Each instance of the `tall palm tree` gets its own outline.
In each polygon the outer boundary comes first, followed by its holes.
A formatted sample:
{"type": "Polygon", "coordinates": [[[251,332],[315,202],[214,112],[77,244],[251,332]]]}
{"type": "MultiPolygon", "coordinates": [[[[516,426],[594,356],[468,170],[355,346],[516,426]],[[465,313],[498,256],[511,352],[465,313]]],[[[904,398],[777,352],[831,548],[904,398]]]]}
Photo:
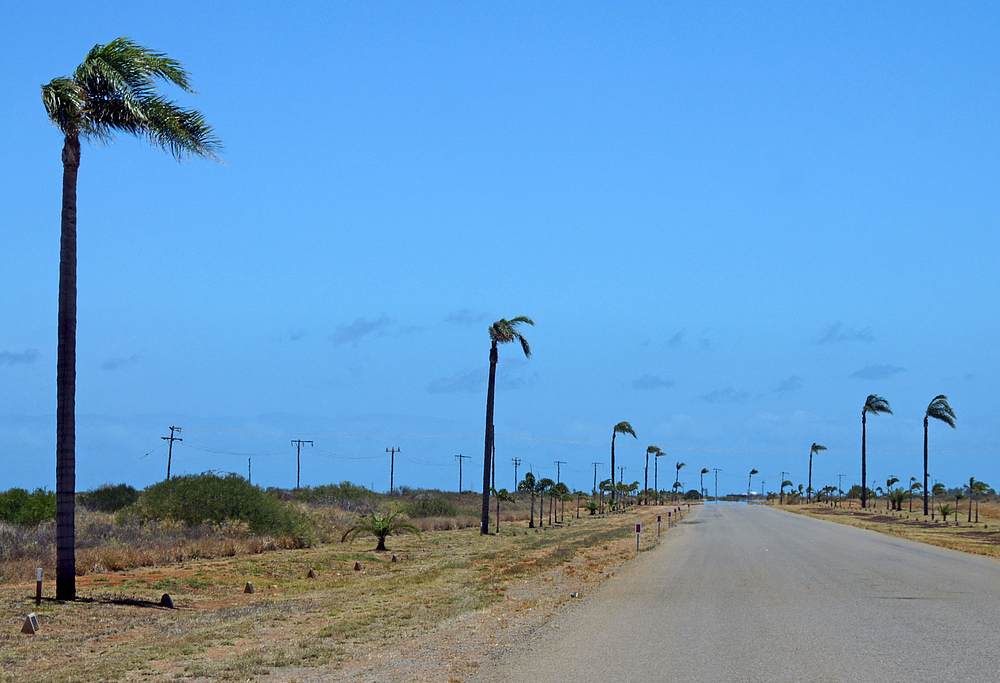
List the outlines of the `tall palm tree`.
{"type": "Polygon", "coordinates": [[[753,475],[758,474],[758,469],[752,469],[749,474],[748,483],[748,505],[750,501],[751,491],[752,486],[751,485],[753,475]]]}
{"type": "Polygon", "coordinates": [[[706,467],[701,470],[700,475],[700,491],[703,501],[706,496],[703,483],[703,478],[704,474],[709,473],[710,469],[706,467]]]}
{"type": "MultiPolygon", "coordinates": [[[[536,492],[539,497],[539,526],[544,528],[544,506],[545,498],[550,492],[555,483],[551,478],[541,478],[536,484],[536,492]]],[[[551,505],[550,507],[550,519],[551,517],[551,505]]]]}
{"type": "Polygon", "coordinates": [[[504,488],[502,488],[498,491],[494,489],[490,493],[495,497],[497,510],[496,517],[496,533],[499,534],[500,514],[500,506],[501,502],[513,501],[516,499],[504,488]]]}
{"type": "MultiPolygon", "coordinates": [[[[649,456],[660,451],[658,447],[651,445],[647,447],[646,454],[646,459],[644,481],[644,492],[648,491],[648,472],[649,456]]],[[[647,492],[645,503],[647,506],[649,503],[649,498],[647,492]]]]}
{"type": "Polygon", "coordinates": [[[781,482],[780,492],[779,497],[779,504],[784,504],[783,500],[784,490],[785,486],[793,487],[794,485],[792,481],[786,479],[781,482]]]}
{"type": "Polygon", "coordinates": [[[873,394],[868,396],[862,411],[862,474],[861,507],[865,508],[867,504],[867,496],[866,445],[866,417],[869,412],[875,415],[882,413],[892,414],[888,401],[881,397],[873,394]]]}
{"type": "Polygon", "coordinates": [[[523,480],[518,485],[518,491],[526,491],[530,493],[530,515],[529,528],[534,528],[534,504],[536,489],[536,479],[532,472],[527,472],[523,480]]]}
{"type": "Polygon", "coordinates": [[[215,159],[222,145],[199,111],[181,108],[156,91],[157,80],[172,83],[187,92],[192,92],[187,73],[178,62],[124,38],[119,38],[106,45],[95,45],[71,76],[57,77],[42,87],[41,95],[48,117],[64,136],[59,284],[57,372],[57,600],[74,600],[75,596],[75,427],[77,284],[77,180],[81,154],[81,139],[102,142],[111,140],[115,133],[122,132],[141,137],[170,153],[179,160],[195,156],[215,159]]]}
{"type": "Polygon", "coordinates": [[[914,493],[916,491],[921,491],[923,487],[922,486],[919,481],[917,481],[916,477],[910,477],[909,495],[909,512],[913,513],[912,512],[912,505],[914,493]]]}
{"type": "Polygon", "coordinates": [[[887,478],[885,491],[887,498],[887,509],[890,509],[890,503],[894,502],[889,496],[892,491],[892,487],[900,481],[896,476],[891,476],[887,478]]]}
{"type": "MultiPolygon", "coordinates": [[[[939,495],[944,495],[947,489],[943,483],[940,482],[933,485],[931,493],[932,502],[936,501],[936,497],[939,495]]],[[[933,509],[932,507],[931,517],[934,518],[933,509]]]]}
{"type": "Polygon", "coordinates": [[[675,499],[676,499],[677,491],[680,486],[679,477],[679,473],[680,469],[686,466],[686,463],[681,462],[677,462],[675,465],[675,481],[673,486],[675,499]]]}
{"type": "Polygon", "coordinates": [[[657,447],[654,452],[654,488],[656,491],[656,495],[657,505],[661,504],[660,503],[660,492],[658,488],[658,458],[666,454],[657,447]]]}
{"type": "Polygon", "coordinates": [[[534,325],[533,321],[524,315],[509,319],[501,319],[493,323],[488,330],[491,341],[489,377],[486,414],[484,462],[481,526],[481,535],[489,535],[489,506],[491,459],[494,436],[494,402],[496,367],[498,359],[497,345],[519,341],[526,358],[531,356],[529,341],[518,332],[518,327],[522,324],[534,325]]]}
{"type": "Polygon", "coordinates": [[[974,481],[970,479],[972,486],[973,493],[975,494],[976,506],[976,517],[975,521],[978,525],[978,509],[979,497],[987,493],[990,487],[985,482],[979,481],[974,481]]]}
{"type": "Polygon", "coordinates": [[[932,418],[939,420],[954,428],[956,416],[949,404],[946,395],[937,395],[928,406],[923,420],[924,434],[924,479],[923,483],[924,495],[924,515],[928,515],[928,431],[929,419],[932,418]]]}
{"type": "Polygon", "coordinates": [[[827,448],[814,442],[812,445],[809,456],[808,481],[807,490],[807,494],[809,498],[809,502],[811,502],[811,493],[812,491],[811,480],[812,460],[814,455],[821,451],[827,450],[827,448]]]}
{"type": "MultiPolygon", "coordinates": [[[[615,439],[618,433],[627,434],[632,435],[635,439],[637,437],[630,423],[626,421],[623,421],[616,424],[613,429],[613,435],[611,445],[611,465],[612,483],[615,483],[615,439]]],[[[615,497],[615,489],[612,487],[612,501],[615,497]]]]}

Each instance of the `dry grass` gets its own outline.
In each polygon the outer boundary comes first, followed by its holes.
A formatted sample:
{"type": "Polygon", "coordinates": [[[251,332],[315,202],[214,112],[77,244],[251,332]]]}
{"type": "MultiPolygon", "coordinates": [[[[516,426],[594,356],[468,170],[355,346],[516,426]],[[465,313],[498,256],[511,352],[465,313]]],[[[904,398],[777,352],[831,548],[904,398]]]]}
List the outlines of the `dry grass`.
{"type": "MultiPolygon", "coordinates": [[[[651,523],[658,508],[642,508],[624,516],[569,518],[563,527],[528,530],[522,522],[501,523],[501,535],[480,536],[476,527],[390,538],[390,554],[373,553],[371,539],[360,539],[353,546],[337,543],[306,549],[199,559],[189,556],[168,566],[88,575],[77,580],[81,600],[67,605],[46,600],[38,609],[33,605],[33,583],[21,577],[19,584],[0,586],[0,622],[9,625],[0,635],[0,680],[95,681],[124,680],[249,680],[280,668],[333,670],[368,657],[393,643],[422,636],[449,620],[507,600],[507,592],[515,584],[520,592],[532,581],[552,581],[553,571],[566,580],[581,581],[606,573],[636,554],[633,521],[651,523]],[[42,629],[35,637],[16,633],[27,611],[37,612],[42,629]],[[171,594],[177,609],[169,610],[154,606],[164,591],[171,594]],[[241,591],[248,580],[259,590],[250,596],[241,591]],[[316,579],[305,578],[311,567],[320,574],[316,579]],[[355,560],[363,563],[363,571],[353,571],[355,560]]],[[[643,539],[645,549],[656,543],[652,535],[643,539]]],[[[527,601],[517,609],[530,609],[527,601]]]]}
{"type": "MultiPolygon", "coordinates": [[[[1000,557],[1000,502],[979,502],[979,524],[975,523],[976,516],[974,504],[972,515],[973,523],[968,522],[968,500],[963,500],[957,523],[954,512],[945,522],[936,512],[934,521],[922,514],[922,505],[915,500],[912,514],[906,504],[901,512],[888,511],[884,506],[861,510],[858,506],[832,507],[820,504],[780,507],[793,512],[859,527],[912,540],[970,553],[1000,557]]],[[[954,499],[946,502],[954,505],[954,499]]]]}

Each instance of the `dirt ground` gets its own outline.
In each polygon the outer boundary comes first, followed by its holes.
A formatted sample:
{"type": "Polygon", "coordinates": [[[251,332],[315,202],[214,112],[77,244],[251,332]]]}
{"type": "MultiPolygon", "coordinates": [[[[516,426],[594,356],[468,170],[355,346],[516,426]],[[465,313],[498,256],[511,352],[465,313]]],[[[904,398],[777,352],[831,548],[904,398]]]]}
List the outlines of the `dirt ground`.
{"type": "Polygon", "coordinates": [[[464,681],[477,670],[481,662],[531,638],[546,621],[573,600],[581,600],[636,555],[635,521],[643,522],[642,551],[657,546],[655,517],[670,507],[635,508],[622,515],[580,519],[539,531],[512,524],[505,535],[482,537],[474,530],[428,532],[419,537],[394,537],[389,544],[399,563],[382,554],[338,544],[305,550],[276,551],[257,556],[199,561],[125,572],[83,576],[78,578],[78,602],[65,604],[50,600],[35,608],[33,582],[0,587],[0,681],[101,681],[216,680],[302,683],[332,680],[366,683],[390,681],[464,681]],[[36,636],[19,633],[27,612],[37,612],[41,628],[36,636]],[[177,609],[165,609],[157,604],[162,593],[170,593],[177,609]],[[254,594],[241,592],[248,578],[254,583],[254,594]],[[319,568],[317,579],[306,578],[310,568],[319,568]],[[363,570],[354,572],[354,562],[362,562],[363,570]]]}

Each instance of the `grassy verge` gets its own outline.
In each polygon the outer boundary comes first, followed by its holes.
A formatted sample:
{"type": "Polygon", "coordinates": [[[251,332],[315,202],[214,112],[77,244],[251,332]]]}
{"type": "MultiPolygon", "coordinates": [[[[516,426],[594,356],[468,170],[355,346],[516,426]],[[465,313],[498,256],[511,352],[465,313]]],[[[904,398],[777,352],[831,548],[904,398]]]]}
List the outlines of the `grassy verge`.
{"type": "MultiPolygon", "coordinates": [[[[304,549],[285,549],[258,555],[186,561],[165,566],[79,577],[79,601],[68,605],[47,601],[35,608],[32,584],[0,586],[0,622],[7,625],[0,634],[0,680],[95,681],[134,680],[248,680],[283,667],[336,667],[371,654],[395,640],[419,637],[448,620],[501,602],[513,582],[521,585],[557,571],[591,576],[608,570],[636,555],[633,523],[640,520],[655,529],[655,513],[664,509],[651,507],[616,516],[574,518],[561,527],[528,530],[523,522],[502,525],[500,535],[481,537],[476,529],[425,532],[420,536],[390,537],[390,553],[373,553],[373,539],[360,539],[352,545],[335,543],[304,549]],[[42,631],[34,637],[18,633],[26,612],[37,612],[42,631]],[[177,610],[156,607],[162,593],[170,593],[177,610]],[[257,592],[244,594],[245,582],[252,582],[257,592]],[[317,570],[317,579],[306,578],[310,569],[317,570]],[[354,571],[355,561],[364,569],[354,571]]],[[[643,549],[655,544],[655,533],[643,535],[643,549]]]]}
{"type": "Polygon", "coordinates": [[[888,511],[885,507],[862,509],[858,507],[834,507],[819,504],[780,506],[783,510],[867,529],[907,539],[960,551],[996,557],[1000,557],[1000,503],[981,504],[978,517],[979,523],[969,523],[965,504],[956,522],[954,512],[946,522],[938,514],[933,521],[922,514],[922,507],[915,503],[912,513],[905,505],[903,511],[888,511]]]}

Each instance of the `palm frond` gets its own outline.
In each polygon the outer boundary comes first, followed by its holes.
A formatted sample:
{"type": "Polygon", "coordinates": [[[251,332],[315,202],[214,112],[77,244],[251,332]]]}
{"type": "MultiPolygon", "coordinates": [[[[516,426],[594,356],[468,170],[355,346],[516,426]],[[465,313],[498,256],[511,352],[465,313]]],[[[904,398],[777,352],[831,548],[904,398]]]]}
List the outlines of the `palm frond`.
{"type": "Polygon", "coordinates": [[[516,340],[520,343],[523,351],[526,357],[530,357],[531,353],[530,346],[526,338],[517,331],[518,326],[522,324],[534,325],[534,323],[528,316],[519,316],[509,320],[505,319],[501,319],[493,323],[488,330],[492,341],[498,344],[506,343],[510,343],[516,340]]]}
{"type": "Polygon", "coordinates": [[[926,416],[944,422],[955,429],[955,422],[956,416],[945,395],[937,395],[929,405],[926,412],[926,416]]]}
{"type": "Polygon", "coordinates": [[[710,472],[709,468],[704,468],[701,470],[701,474],[705,474],[710,472]]]}
{"type": "Polygon", "coordinates": [[[651,446],[647,447],[647,452],[646,450],[647,455],[652,454],[657,454],[662,453],[661,449],[660,448],[656,446],[650,445],[651,446]]]}
{"type": "Polygon", "coordinates": [[[873,394],[867,397],[863,411],[863,413],[873,413],[871,414],[885,413],[892,414],[888,400],[873,394]]]}
{"type": "Polygon", "coordinates": [[[626,421],[622,421],[615,425],[614,428],[613,433],[619,433],[632,435],[633,437],[637,438],[637,437],[630,423],[626,421]]]}
{"type": "Polygon", "coordinates": [[[820,445],[816,443],[813,443],[811,450],[811,454],[815,454],[819,452],[819,451],[823,451],[828,450],[825,446],[820,445]]]}
{"type": "Polygon", "coordinates": [[[43,104],[50,121],[65,134],[78,134],[83,125],[83,111],[86,100],[79,86],[69,77],[57,77],[47,84],[41,86],[43,104]]]}
{"type": "Polygon", "coordinates": [[[43,88],[42,98],[50,118],[64,133],[99,141],[109,141],[115,132],[123,132],[145,138],[178,159],[195,156],[219,160],[217,155],[222,149],[221,143],[200,113],[192,109],[185,109],[159,95],[155,87],[158,80],[169,82],[188,92],[192,92],[187,73],[178,62],[125,38],[119,38],[106,45],[96,45],[70,77],[55,79],[43,88]]]}
{"type": "Polygon", "coordinates": [[[686,466],[686,463],[681,462],[677,462],[675,465],[676,470],[679,472],[680,469],[686,466]]]}
{"type": "Polygon", "coordinates": [[[752,469],[750,473],[751,476],[759,473],[758,470],[754,469],[752,469]]]}

